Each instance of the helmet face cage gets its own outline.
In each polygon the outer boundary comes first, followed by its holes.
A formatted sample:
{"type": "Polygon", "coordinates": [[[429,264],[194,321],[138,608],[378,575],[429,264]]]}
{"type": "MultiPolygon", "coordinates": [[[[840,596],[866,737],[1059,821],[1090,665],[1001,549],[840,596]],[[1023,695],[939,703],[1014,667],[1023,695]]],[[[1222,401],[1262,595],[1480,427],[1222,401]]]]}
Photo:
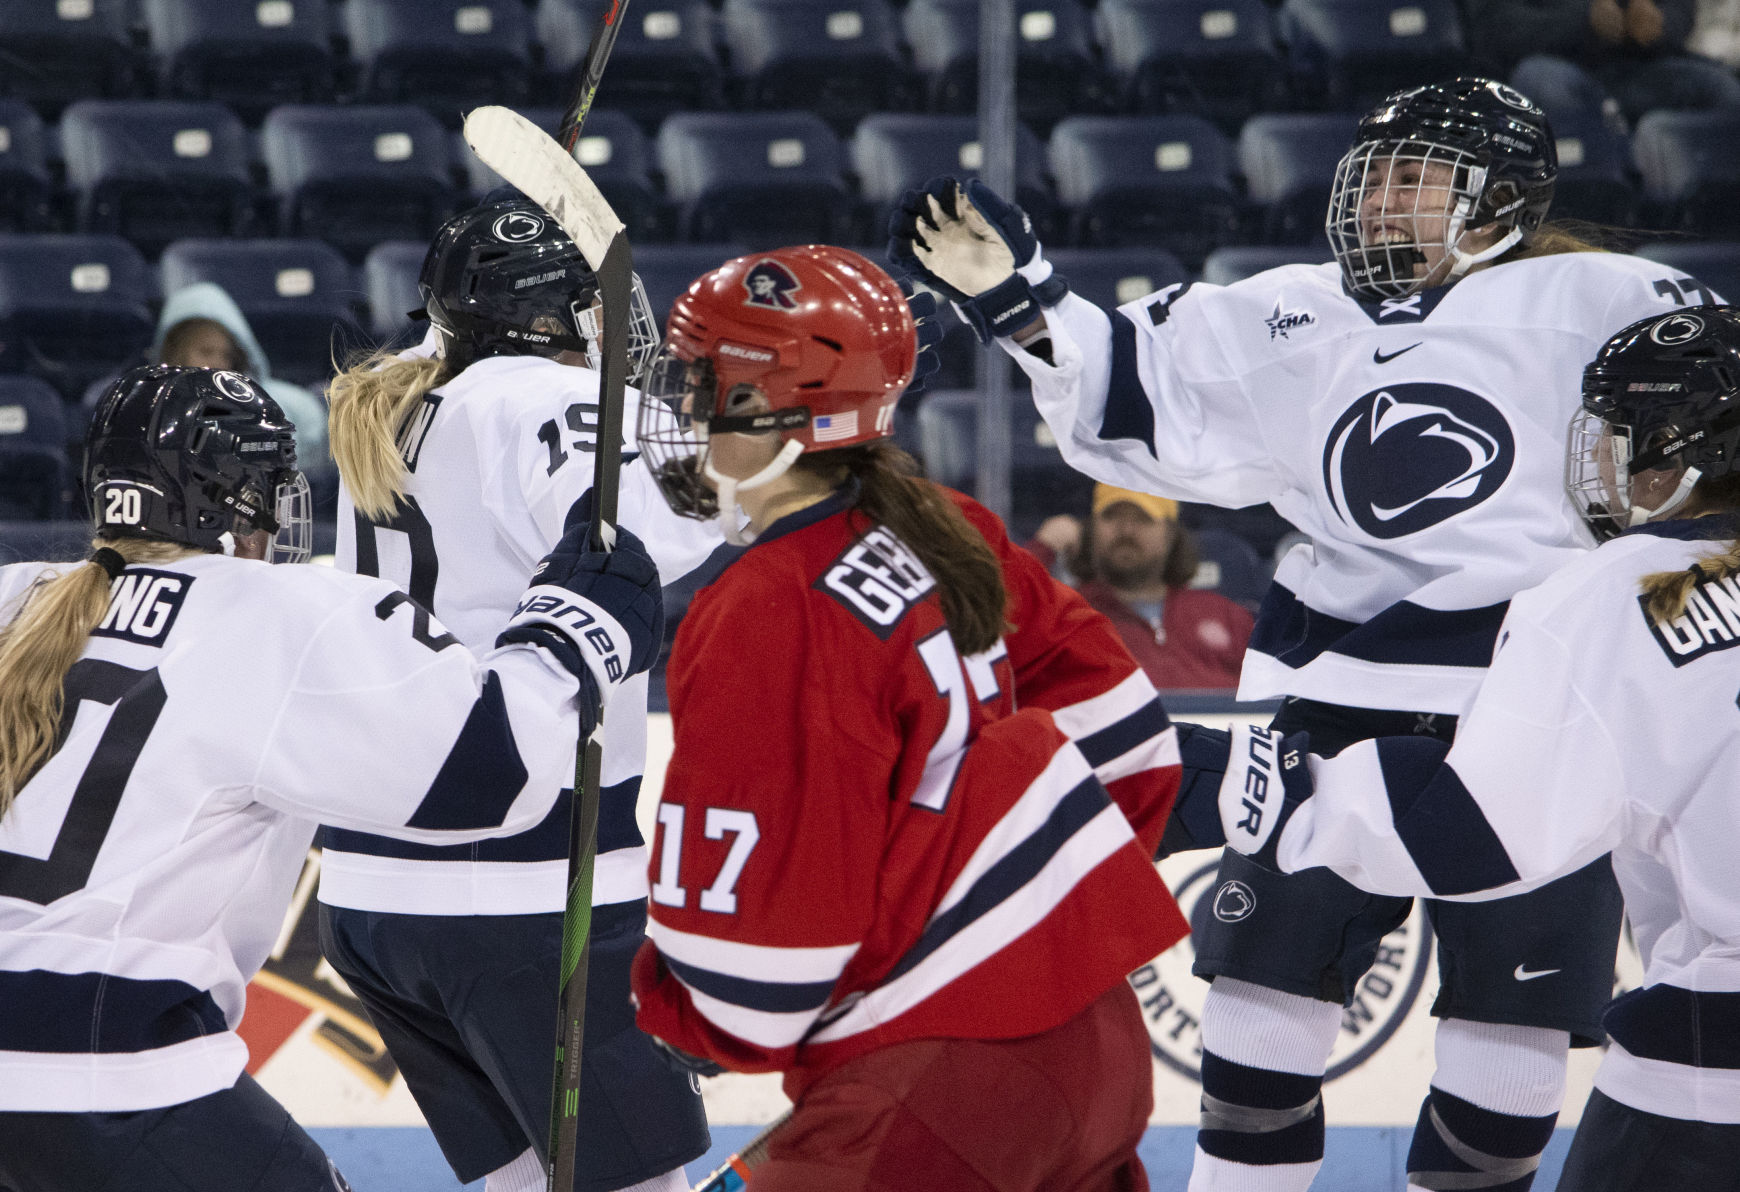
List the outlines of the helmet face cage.
{"type": "Polygon", "coordinates": [[[1599,415],[1583,409],[1571,420],[1567,453],[1566,490],[1581,516],[1598,540],[1604,541],[1617,535],[1632,524],[1631,487],[1632,436],[1630,427],[1609,422],[1599,415]]]}
{"type": "Polygon", "coordinates": [[[709,417],[696,417],[696,411],[712,411],[716,392],[715,374],[708,359],[683,360],[668,345],[653,359],[646,373],[637,423],[637,439],[648,466],[672,510],[680,515],[708,521],[720,513],[716,494],[702,479],[708,443],[709,417]]]}
{"type": "Polygon", "coordinates": [[[287,478],[281,478],[276,486],[275,515],[277,526],[268,549],[267,561],[273,563],[305,563],[313,556],[313,526],[311,490],[304,474],[293,470],[287,478]]]}
{"type": "Polygon", "coordinates": [[[1427,247],[1449,256],[1463,235],[1486,184],[1486,170],[1472,152],[1419,140],[1356,143],[1336,167],[1325,231],[1350,290],[1373,299],[1401,297],[1418,290],[1427,279],[1424,270],[1416,277],[1416,266],[1427,264],[1427,247]]]}
{"type": "MultiPolygon", "coordinates": [[[[630,307],[627,350],[628,365],[626,377],[628,385],[642,387],[660,343],[660,335],[643,282],[637,273],[631,276],[630,307]]],[[[590,302],[584,308],[574,307],[574,325],[580,337],[586,341],[585,353],[589,364],[594,370],[602,370],[602,328],[599,317],[600,305],[590,302]]]]}

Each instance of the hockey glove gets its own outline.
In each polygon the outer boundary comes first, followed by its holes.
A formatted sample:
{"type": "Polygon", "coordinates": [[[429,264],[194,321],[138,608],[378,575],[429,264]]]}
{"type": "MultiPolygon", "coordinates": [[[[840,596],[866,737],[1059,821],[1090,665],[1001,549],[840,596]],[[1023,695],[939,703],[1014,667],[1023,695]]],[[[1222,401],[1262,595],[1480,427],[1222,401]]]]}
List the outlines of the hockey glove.
{"type": "Polygon", "coordinates": [[[950,298],[958,315],[971,327],[983,344],[995,337],[1010,335],[1062,299],[1068,285],[1044,258],[1028,217],[1020,207],[1001,198],[977,179],[967,183],[964,191],[954,178],[938,177],[919,190],[908,191],[890,219],[889,260],[916,274],[928,285],[950,298]]]}
{"type": "Polygon", "coordinates": [[[934,293],[916,288],[911,277],[903,276],[896,278],[904,294],[915,321],[917,347],[913,375],[902,397],[916,397],[927,388],[933,375],[941,368],[940,345],[944,336],[934,293]]]}
{"type": "Polygon", "coordinates": [[[1309,733],[1297,732],[1285,735],[1256,725],[1240,724],[1231,729],[1228,767],[1218,791],[1220,818],[1228,845],[1268,869],[1282,873],[1277,854],[1286,822],[1312,793],[1312,781],[1307,763],[1309,733]]]}
{"type": "Polygon", "coordinates": [[[615,527],[613,550],[595,550],[588,541],[590,517],[571,516],[563,537],[533,572],[532,582],[508,626],[496,639],[497,646],[526,641],[543,647],[582,682],[583,702],[602,706],[627,679],[650,668],[662,645],[664,618],[662,591],[656,568],[639,539],[624,527],[615,527]]]}
{"type": "Polygon", "coordinates": [[[1187,722],[1174,722],[1180,753],[1182,772],[1179,789],[1155,859],[1159,859],[1177,852],[1224,846],[1227,841],[1221,825],[1218,797],[1227,766],[1231,738],[1228,731],[1187,722]]]}

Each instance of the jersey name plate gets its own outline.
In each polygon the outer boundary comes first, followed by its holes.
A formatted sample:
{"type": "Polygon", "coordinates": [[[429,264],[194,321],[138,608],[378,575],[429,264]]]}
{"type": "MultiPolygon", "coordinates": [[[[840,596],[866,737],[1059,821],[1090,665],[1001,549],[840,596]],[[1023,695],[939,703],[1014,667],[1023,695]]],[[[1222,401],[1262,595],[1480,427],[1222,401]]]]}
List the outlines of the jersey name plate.
{"type": "Polygon", "coordinates": [[[93,636],[114,638],[148,646],[161,646],[175,622],[193,578],[187,574],[131,567],[112,582],[109,607],[102,620],[92,632],[93,636]]]}

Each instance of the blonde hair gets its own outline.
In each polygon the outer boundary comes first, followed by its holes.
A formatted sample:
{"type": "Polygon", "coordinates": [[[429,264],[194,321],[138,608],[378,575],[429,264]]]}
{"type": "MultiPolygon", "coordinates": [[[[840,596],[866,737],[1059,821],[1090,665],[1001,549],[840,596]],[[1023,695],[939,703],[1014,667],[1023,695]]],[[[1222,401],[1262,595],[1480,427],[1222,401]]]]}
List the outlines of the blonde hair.
{"type": "Polygon", "coordinates": [[[448,360],[431,357],[401,359],[389,352],[377,350],[336,376],[329,386],[329,438],[332,455],[357,510],[370,519],[387,518],[397,509],[404,495],[407,472],[399,440],[409,415],[426,394],[452,378],[457,371],[448,360]]]}
{"type": "Polygon", "coordinates": [[[1717,581],[1740,574],[1740,541],[1728,543],[1726,549],[1700,557],[1689,567],[1683,570],[1651,573],[1641,578],[1640,587],[1645,599],[1646,612],[1658,621],[1670,622],[1683,615],[1691,590],[1698,582],[1717,581]]]}
{"type": "Polygon", "coordinates": [[[1609,246],[1617,243],[1615,234],[1600,225],[1574,220],[1563,220],[1544,223],[1523,243],[1501,257],[1499,263],[1577,252],[1607,252],[1613,249],[1609,246]]]}
{"type": "MultiPolygon", "coordinates": [[[[64,679],[82,654],[91,632],[103,618],[110,603],[111,581],[106,569],[90,558],[56,575],[44,575],[25,595],[20,613],[0,629],[0,816],[4,816],[17,794],[56,747],[64,705],[64,679]]],[[[202,552],[185,544],[98,537],[92,547],[113,549],[130,563],[166,561],[202,552]]]]}

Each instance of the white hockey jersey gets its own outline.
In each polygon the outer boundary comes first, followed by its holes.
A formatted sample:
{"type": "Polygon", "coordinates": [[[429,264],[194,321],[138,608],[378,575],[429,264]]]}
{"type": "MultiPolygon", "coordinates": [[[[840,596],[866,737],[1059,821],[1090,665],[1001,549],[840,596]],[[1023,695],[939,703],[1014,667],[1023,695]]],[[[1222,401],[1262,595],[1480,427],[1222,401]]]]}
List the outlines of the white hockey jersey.
{"type": "MultiPolygon", "coordinates": [[[[516,604],[536,563],[559,540],[568,511],[591,486],[598,414],[598,373],[534,356],[482,358],[426,397],[400,437],[408,474],[406,498],[393,517],[375,525],[356,513],[347,490],[340,488],[336,563],[342,569],[389,578],[435,615],[475,654],[485,655],[516,604]]],[[[319,899],[329,905],[389,913],[462,915],[560,912],[564,908],[571,792],[565,789],[542,824],[519,836],[454,847],[433,847],[333,826],[322,834],[324,849],[319,899]]],[[[641,675],[614,694],[602,726],[603,764],[594,905],[645,899],[647,854],[634,817],[645,757],[647,676],[641,675]]],[[[674,515],[628,443],[621,474],[618,520],[643,539],[666,584],[697,567],[723,540],[713,525],[674,515]]],[[[634,428],[640,395],[629,389],[623,425],[634,428]]],[[[572,752],[578,723],[571,718],[564,730],[572,752]]]]}
{"type": "MultiPolygon", "coordinates": [[[[233,1086],[248,1056],[234,1029],[243,1014],[246,985],[272,949],[317,823],[396,833],[426,843],[464,841],[539,823],[571,763],[577,681],[536,646],[508,646],[480,662],[390,584],[316,567],[278,567],[215,555],[129,568],[114,583],[109,613],[68,675],[64,742],[20,792],[0,823],[0,1111],[127,1111],[176,1104],[233,1086]]],[[[0,567],[0,618],[11,619],[44,563],[0,567]]]]}
{"type": "Polygon", "coordinates": [[[1230,286],[1174,286],[1106,313],[1073,294],[1048,312],[1055,366],[1003,340],[1032,380],[1034,400],[1070,466],[1110,484],[1232,508],[1268,502],[1312,540],[1283,559],[1249,642],[1238,694],[1243,700],[1292,695],[1359,707],[1459,714],[1473,696],[1510,595],[1539,581],[1593,542],[1563,493],[1564,449],[1584,366],[1609,335],[1641,317],[1714,298],[1706,288],[1670,267],[1619,254],[1575,253],[1501,264],[1416,296],[1365,303],[1347,295],[1335,264],[1275,268],[1230,286]]]}
{"type": "Polygon", "coordinates": [[[1571,563],[1543,584],[1514,598],[1487,678],[1451,749],[1420,737],[1359,742],[1331,759],[1309,759],[1316,791],[1284,825],[1276,859],[1287,872],[1324,864],[1366,891],[1478,899],[1518,893],[1578,869],[1609,851],[1646,968],[1643,987],[1619,998],[1605,1020],[1614,1041],[1595,1081],[1613,1099],[1653,1113],[1713,1122],[1740,1123],[1740,874],[1733,859],[1740,829],[1735,760],[1740,757],[1740,581],[1699,582],[1680,619],[1657,623],[1643,610],[1638,580],[1647,573],[1680,570],[1740,530],[1740,519],[1711,518],[1672,521],[1632,532],[1571,563]]]}

